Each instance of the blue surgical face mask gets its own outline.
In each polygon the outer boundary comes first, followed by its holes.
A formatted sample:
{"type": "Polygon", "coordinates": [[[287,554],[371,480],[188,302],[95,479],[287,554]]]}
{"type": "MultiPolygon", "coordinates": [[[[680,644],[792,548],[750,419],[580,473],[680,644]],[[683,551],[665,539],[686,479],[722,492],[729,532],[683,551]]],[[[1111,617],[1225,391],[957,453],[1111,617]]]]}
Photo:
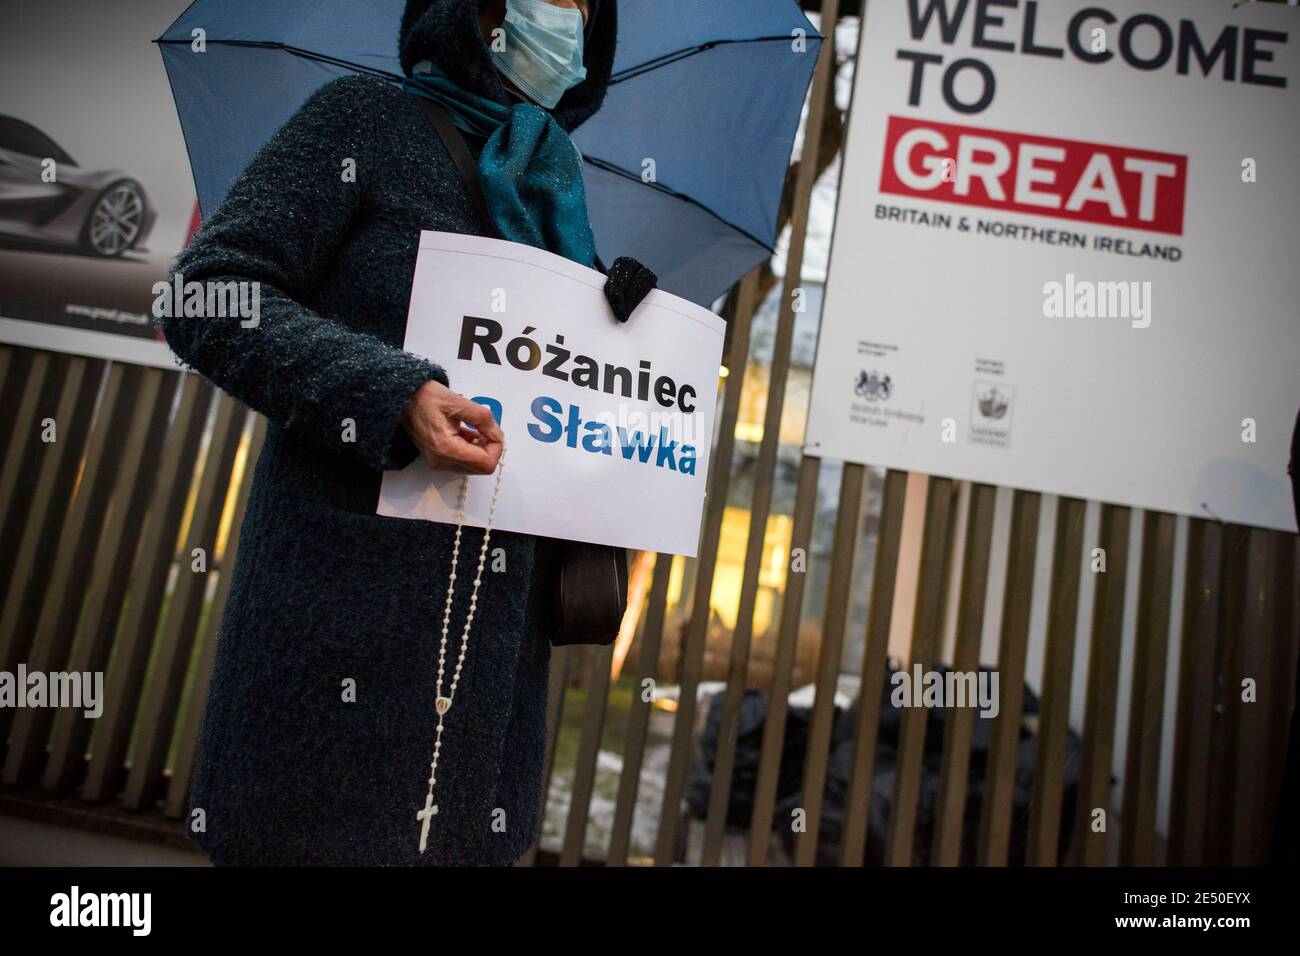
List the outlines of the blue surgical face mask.
{"type": "Polygon", "coordinates": [[[546,109],[553,109],[565,92],[585,79],[584,52],[584,24],[581,10],[559,7],[542,0],[508,0],[503,26],[505,33],[505,51],[491,51],[491,58],[497,69],[532,100],[546,109]]]}

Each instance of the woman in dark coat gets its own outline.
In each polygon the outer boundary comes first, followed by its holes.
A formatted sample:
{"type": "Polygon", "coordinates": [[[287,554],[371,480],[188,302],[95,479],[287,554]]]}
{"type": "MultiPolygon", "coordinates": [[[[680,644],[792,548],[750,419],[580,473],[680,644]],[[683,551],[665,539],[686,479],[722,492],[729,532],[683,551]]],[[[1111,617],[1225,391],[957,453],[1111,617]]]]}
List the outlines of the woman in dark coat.
{"type": "MultiPolygon", "coordinates": [[[[543,617],[550,594],[546,539],[493,531],[489,547],[504,549],[504,570],[484,572],[464,671],[446,722],[427,852],[420,853],[418,812],[425,802],[436,721],[433,688],[455,526],[375,515],[382,474],[424,456],[434,465],[480,475],[495,470],[501,434],[485,411],[453,392],[441,366],[401,350],[420,230],[481,234],[480,220],[456,167],[414,95],[382,79],[352,76],[327,83],[264,147],[175,264],[186,282],[260,282],[260,319],[249,329],[237,318],[173,318],[163,321],[167,341],[184,362],[267,417],[270,425],[253,480],[203,724],[191,800],[191,835],[216,864],[502,865],[518,858],[539,837],[549,649],[543,617]]],[[[483,34],[505,11],[500,0],[409,0],[401,25],[401,64],[408,76],[422,63],[469,93],[508,107],[522,100],[497,70],[483,34]]],[[[585,14],[585,79],[568,89],[549,115],[570,132],[599,109],[609,80],[616,38],[616,0],[545,0],[585,14]]],[[[454,666],[482,531],[464,529],[447,656],[454,666]]]]}

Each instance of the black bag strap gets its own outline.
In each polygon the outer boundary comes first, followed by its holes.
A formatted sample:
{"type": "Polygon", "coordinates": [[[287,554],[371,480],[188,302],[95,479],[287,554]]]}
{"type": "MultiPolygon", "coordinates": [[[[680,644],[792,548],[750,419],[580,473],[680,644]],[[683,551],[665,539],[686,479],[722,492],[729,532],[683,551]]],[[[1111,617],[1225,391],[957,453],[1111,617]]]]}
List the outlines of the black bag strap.
{"type": "MultiPolygon", "coordinates": [[[[430,121],[457,167],[486,234],[493,237],[497,236],[487,205],[477,164],[469,150],[462,133],[442,106],[422,96],[414,96],[430,121]]],[[[597,254],[593,268],[606,275],[608,271],[597,254]]]]}
{"type": "Polygon", "coordinates": [[[417,101],[435,129],[459,171],[485,232],[490,236],[495,236],[496,232],[487,205],[477,165],[460,130],[456,127],[447,111],[438,104],[422,96],[415,96],[417,101]]]}

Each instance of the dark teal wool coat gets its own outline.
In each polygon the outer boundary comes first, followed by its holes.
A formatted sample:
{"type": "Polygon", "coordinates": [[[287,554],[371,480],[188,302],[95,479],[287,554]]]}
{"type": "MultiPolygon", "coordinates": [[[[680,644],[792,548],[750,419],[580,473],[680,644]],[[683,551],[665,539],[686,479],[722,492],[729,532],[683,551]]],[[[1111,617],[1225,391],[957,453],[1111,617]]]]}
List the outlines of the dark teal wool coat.
{"type": "MultiPolygon", "coordinates": [[[[201,734],[190,807],[204,810],[205,830],[191,835],[217,864],[483,865],[508,863],[524,853],[539,834],[549,646],[543,622],[554,566],[546,539],[494,531],[490,544],[505,549],[505,572],[484,572],[468,657],[444,736],[428,852],[419,855],[417,811],[423,806],[435,729],[434,682],[454,526],[375,515],[382,473],[411,463],[418,453],[399,425],[403,408],[420,385],[431,378],[453,386],[439,365],[401,350],[420,230],[480,232],[457,170],[417,103],[392,82],[356,76],[335,80],[314,95],[260,152],[174,265],[187,281],[255,281],[261,283],[261,324],[246,330],[237,318],[173,318],[162,321],[167,341],[183,362],[267,417],[271,426],[254,475],[201,734]],[[342,176],[346,159],[355,159],[355,183],[342,176]],[[343,699],[348,680],[355,681],[356,702],[343,699]]],[[[476,0],[410,0],[400,28],[403,69],[427,58],[472,91],[509,104],[478,26],[476,0]]],[[[599,109],[610,76],[616,35],[614,0],[603,0],[587,45],[588,79],[567,94],[553,114],[571,130],[599,109]]],[[[474,575],[458,574],[448,657],[453,666],[474,575]]],[[[482,531],[465,528],[461,568],[476,563],[482,531]]]]}

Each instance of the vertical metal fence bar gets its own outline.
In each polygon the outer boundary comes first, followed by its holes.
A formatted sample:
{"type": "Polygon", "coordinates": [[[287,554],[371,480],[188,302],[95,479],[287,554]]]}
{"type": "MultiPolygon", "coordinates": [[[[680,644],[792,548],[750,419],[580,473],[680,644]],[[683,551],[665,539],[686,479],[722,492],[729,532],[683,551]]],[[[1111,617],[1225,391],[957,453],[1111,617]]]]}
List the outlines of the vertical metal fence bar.
{"type": "Polygon", "coordinates": [[[583,724],[571,792],[571,798],[560,862],[562,866],[576,866],[581,862],[584,843],[608,698],[613,646],[593,646],[588,649],[588,674],[583,724]]]}
{"type": "MultiPolygon", "coordinates": [[[[21,362],[21,357],[30,353],[25,349],[18,349],[5,345],[0,345],[0,398],[8,397],[12,400],[13,395],[8,393],[11,384],[10,373],[14,367],[16,358],[21,362]]],[[[5,428],[0,431],[0,459],[3,459],[4,442],[7,438],[9,426],[7,422],[5,428]]],[[[0,407],[11,407],[11,405],[5,405],[0,407]]]]}
{"type": "Polygon", "coordinates": [[[1175,519],[1172,514],[1147,510],[1144,516],[1134,665],[1131,683],[1119,861],[1124,866],[1151,866],[1155,861],[1156,817],[1171,605],[1175,519]]]}
{"type": "Polygon", "coordinates": [[[1207,820],[1220,824],[1208,828],[1203,846],[1204,862],[1213,865],[1228,865],[1232,857],[1235,805],[1233,790],[1238,731],[1236,724],[1239,714],[1233,682],[1239,670],[1240,644],[1245,638],[1249,528],[1225,523],[1220,570],[1223,594],[1216,631],[1213,696],[1209,749],[1207,820]]]}
{"type": "Polygon", "coordinates": [[[907,473],[891,469],[885,475],[867,620],[849,785],[847,793],[840,865],[857,866],[863,865],[869,832],[869,812],[879,724],[879,704],[887,663],[889,640],[901,540],[907,473]]]}
{"type": "Polygon", "coordinates": [[[1104,550],[1106,571],[1098,573],[1094,601],[1085,709],[1079,789],[1079,811],[1076,830],[1080,862],[1089,866],[1105,865],[1108,859],[1109,835],[1113,831],[1114,813],[1111,804],[1111,783],[1115,725],[1131,513],[1128,508],[1106,504],[1101,507],[1098,547],[1104,550]],[[1105,830],[1094,831],[1094,814],[1098,809],[1105,812],[1105,830]]]}
{"type": "Polygon", "coordinates": [[[214,664],[221,624],[231,587],[240,535],[250,493],[256,464],[265,440],[268,422],[262,415],[254,415],[252,433],[245,466],[237,492],[228,541],[222,559],[217,589],[201,640],[198,668],[190,695],[180,719],[178,749],[164,804],[164,815],[179,819],[185,814],[190,792],[200,730],[214,664]]]}
{"type": "Polygon", "coordinates": [[[1172,776],[1168,844],[1166,862],[1173,866],[1197,865],[1204,861],[1210,774],[1210,760],[1216,680],[1215,651],[1223,597],[1221,571],[1223,548],[1223,525],[1194,518],[1189,522],[1172,776]]]}
{"type": "MultiPolygon", "coordinates": [[[[954,651],[951,669],[959,673],[977,673],[983,627],[996,492],[994,485],[973,484],[971,491],[961,576],[954,651]]],[[[977,693],[971,688],[975,698],[961,706],[949,699],[943,747],[931,858],[932,865],[955,866],[961,862],[962,835],[970,767],[970,750],[977,693]]]]}
{"type": "Polygon", "coordinates": [[[1297,535],[1277,531],[1269,533],[1273,554],[1273,571],[1269,583],[1272,614],[1269,631],[1272,637],[1261,685],[1261,698],[1268,710],[1266,721],[1268,737],[1266,749],[1268,768],[1264,788],[1265,800],[1260,819],[1271,821],[1276,819],[1286,768],[1292,714],[1296,703],[1297,654],[1300,650],[1300,590],[1295,581],[1297,553],[1300,539],[1297,535]]]}
{"type": "MultiPolygon", "coordinates": [[[[0,463],[7,472],[10,461],[10,453],[15,436],[21,432],[26,433],[29,427],[23,424],[30,421],[30,410],[26,416],[16,414],[21,406],[33,374],[33,364],[39,360],[42,369],[40,377],[44,375],[44,369],[48,367],[47,353],[16,347],[6,347],[0,350],[0,409],[14,410],[15,414],[0,416],[0,463]]],[[[12,500],[0,490],[0,516],[6,513],[12,500]]],[[[4,481],[0,481],[0,489],[5,487],[4,481]]]]}
{"type": "MultiPolygon", "coordinates": [[[[940,638],[945,576],[955,486],[951,479],[930,477],[927,482],[924,527],[909,657],[904,666],[910,670],[918,666],[923,672],[933,664],[940,638]]],[[[917,805],[923,759],[927,713],[924,707],[904,708],[900,725],[895,781],[885,849],[885,862],[893,867],[912,865],[917,805]]]]}
{"type": "Polygon", "coordinates": [[[148,659],[152,648],[185,507],[214,388],[198,375],[182,373],[178,385],[180,393],[170,427],[131,571],[127,603],[117,632],[115,653],[106,677],[104,712],[97,722],[96,734],[82,794],[86,800],[103,801],[115,796],[124,781],[126,757],[134,720],[140,701],[148,659]]]}
{"type": "Polygon", "coordinates": [[[13,410],[12,414],[1,417],[3,429],[0,433],[4,451],[0,464],[0,568],[4,573],[3,580],[11,579],[15,566],[15,555],[37,470],[34,464],[43,446],[31,437],[39,435],[40,410],[52,402],[66,370],[66,360],[61,363],[52,362],[50,353],[21,350],[22,360],[16,360],[7,377],[3,388],[4,408],[13,410]],[[22,509],[16,506],[19,501],[24,503],[22,509]]]}
{"type": "Polygon", "coordinates": [[[984,866],[1003,866],[1007,864],[1012,825],[1012,814],[1023,710],[1026,662],[1036,559],[1041,496],[1036,492],[1016,491],[1013,497],[997,667],[1001,697],[998,715],[994,719],[985,773],[976,861],[984,866]]]}
{"type": "MultiPolygon", "coordinates": [[[[544,822],[562,723],[569,669],[571,647],[563,646],[552,650],[548,679],[548,700],[547,717],[548,735],[544,762],[542,796],[542,813],[544,822]]],[[[528,851],[516,862],[515,866],[532,866],[536,864],[542,838],[540,833],[538,839],[528,851]]]]}
{"type": "MultiPolygon", "coordinates": [[[[778,629],[778,638],[773,661],[773,673],[763,731],[753,810],[751,816],[749,853],[747,862],[749,866],[765,866],[768,859],[788,708],[788,697],[792,684],[807,573],[805,564],[805,572],[787,574],[778,629]]],[[[820,460],[806,455],[801,460],[796,492],[791,538],[791,550],[800,549],[805,558],[809,553],[812,528],[815,516],[820,460]]]]}
{"type": "Polygon", "coordinates": [[[621,771],[606,865],[620,867],[627,863],[638,794],[641,768],[643,762],[653,699],[646,700],[643,688],[646,680],[657,684],[658,659],[662,645],[668,588],[670,582],[673,559],[671,554],[657,553],[648,602],[646,619],[640,642],[640,656],[630,709],[621,771]]]}
{"type": "Polygon", "coordinates": [[[1226,862],[1234,866],[1259,866],[1268,862],[1272,821],[1265,816],[1266,802],[1264,798],[1269,777],[1265,747],[1268,734],[1268,711],[1260,696],[1272,690],[1268,677],[1263,671],[1271,636],[1273,563],[1274,552],[1266,530],[1252,527],[1248,533],[1242,628],[1225,678],[1225,696],[1233,716],[1235,752],[1231,761],[1231,857],[1226,862]]]}
{"type": "Polygon", "coordinates": [[[192,554],[199,548],[213,561],[217,532],[236,455],[248,410],[223,393],[219,399],[218,411],[195,505],[194,517],[181,558],[180,571],[167,613],[152,675],[141,704],[141,727],[122,801],[128,809],[147,809],[164,790],[164,767],[178,709],[181,692],[208,586],[209,574],[192,571],[192,554]]]}
{"type": "Polygon", "coordinates": [[[1026,864],[1048,866],[1057,865],[1062,827],[1064,776],[1067,753],[1070,702],[1086,504],[1082,500],[1062,497],[1058,499],[1054,532],[1048,620],[1026,854],[1026,864]]]}
{"type": "Polygon", "coordinates": [[[859,464],[845,463],[843,467],[818,656],[818,669],[803,770],[802,786],[805,829],[795,843],[795,863],[799,866],[811,866],[816,862],[826,775],[835,713],[835,702],[844,632],[846,627],[857,545],[861,529],[861,513],[866,481],[866,467],[859,464]]]}

